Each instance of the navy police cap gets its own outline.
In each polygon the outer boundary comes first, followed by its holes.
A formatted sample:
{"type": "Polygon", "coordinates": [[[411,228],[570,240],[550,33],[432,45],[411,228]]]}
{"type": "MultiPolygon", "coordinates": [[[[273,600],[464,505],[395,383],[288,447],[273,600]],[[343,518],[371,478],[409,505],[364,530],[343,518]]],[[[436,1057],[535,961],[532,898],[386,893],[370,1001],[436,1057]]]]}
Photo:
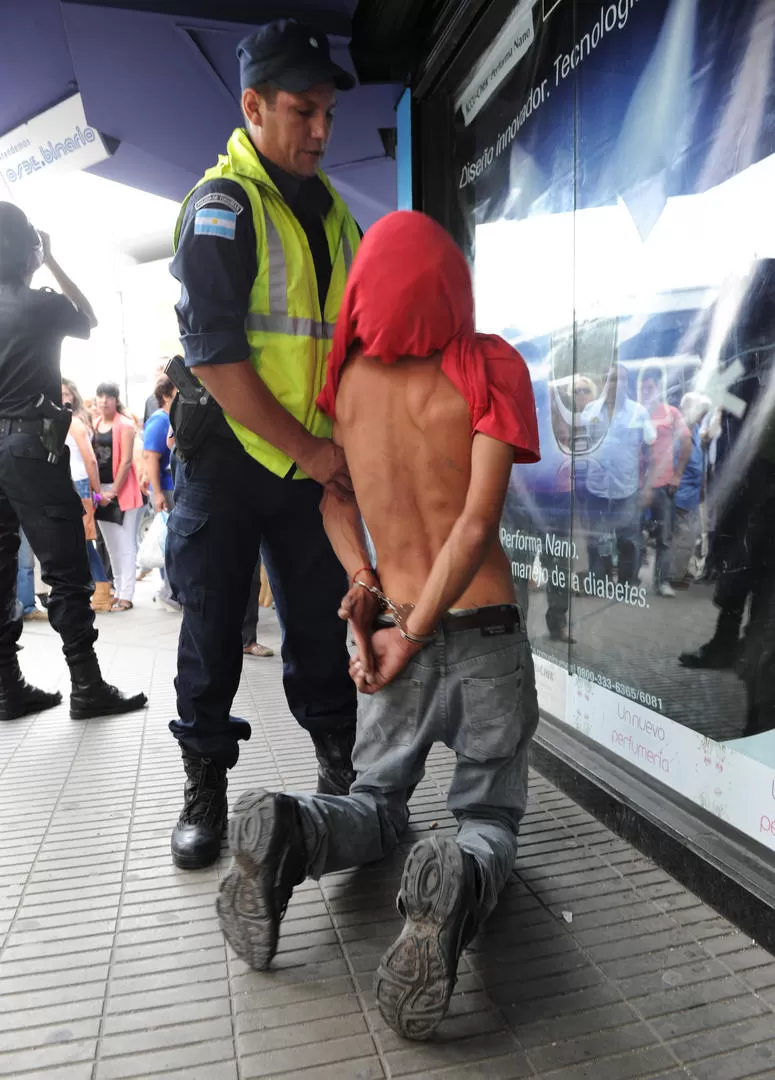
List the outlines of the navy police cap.
{"type": "Polygon", "coordinates": [[[328,38],[325,34],[291,19],[274,21],[258,28],[255,33],[241,41],[237,48],[242,89],[268,83],[288,92],[301,93],[320,83],[332,81],[338,90],[351,90],[355,84],[354,77],[331,60],[328,38]]]}

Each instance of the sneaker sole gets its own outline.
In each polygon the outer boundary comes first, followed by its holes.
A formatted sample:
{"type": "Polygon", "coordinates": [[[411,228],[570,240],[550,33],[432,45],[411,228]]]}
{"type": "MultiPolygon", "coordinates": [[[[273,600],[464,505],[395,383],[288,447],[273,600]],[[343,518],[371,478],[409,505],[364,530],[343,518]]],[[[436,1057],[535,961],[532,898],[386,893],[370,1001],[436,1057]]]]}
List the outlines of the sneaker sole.
{"type": "Polygon", "coordinates": [[[400,895],[406,919],[401,935],[384,955],[375,977],[375,992],[380,1013],[387,1024],[402,1037],[413,1040],[425,1040],[432,1034],[445,1017],[456,980],[457,954],[450,956],[449,951],[456,947],[447,931],[451,923],[459,919],[465,878],[464,855],[457,843],[447,839],[427,839],[419,842],[410,853],[403,872],[400,895]]]}
{"type": "Polygon", "coordinates": [[[274,795],[266,791],[242,794],[236,802],[228,826],[229,847],[234,863],[221,883],[216,901],[216,910],[222,931],[235,953],[255,970],[263,971],[268,968],[277,950],[279,931],[279,918],[275,915],[273,892],[275,869],[272,859],[280,838],[276,836],[277,813],[274,795]]]}

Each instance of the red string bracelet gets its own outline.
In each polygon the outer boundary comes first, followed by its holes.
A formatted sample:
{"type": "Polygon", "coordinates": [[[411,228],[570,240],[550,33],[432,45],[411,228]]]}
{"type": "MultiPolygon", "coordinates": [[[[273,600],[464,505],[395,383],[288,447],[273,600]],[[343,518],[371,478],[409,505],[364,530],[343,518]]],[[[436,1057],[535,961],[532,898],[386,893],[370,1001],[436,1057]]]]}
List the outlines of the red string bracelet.
{"type": "Polygon", "coordinates": [[[372,566],[363,566],[356,571],[351,580],[354,584],[356,579],[361,572],[365,571],[372,574],[372,575],[377,576],[375,571],[372,566]]]}

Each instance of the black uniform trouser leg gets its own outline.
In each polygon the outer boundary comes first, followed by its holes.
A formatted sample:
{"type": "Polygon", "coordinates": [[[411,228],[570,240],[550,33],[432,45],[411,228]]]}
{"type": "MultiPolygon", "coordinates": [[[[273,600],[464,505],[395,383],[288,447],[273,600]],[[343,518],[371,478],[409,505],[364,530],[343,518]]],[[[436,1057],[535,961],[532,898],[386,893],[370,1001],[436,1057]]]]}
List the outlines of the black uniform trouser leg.
{"type": "Polygon", "coordinates": [[[18,627],[9,630],[7,612],[13,608],[18,544],[18,525],[22,527],[41,566],[43,580],[50,586],[48,608],[49,622],[61,637],[66,658],[88,653],[98,637],[90,604],[91,578],[83,522],[82,504],[72,485],[67,452],[54,465],[48,462],[36,436],[12,435],[0,439],[0,662],[10,654],[18,637],[18,627]]]}
{"type": "Polygon", "coordinates": [[[238,447],[230,451],[211,445],[204,447],[195,461],[185,465],[176,490],[176,505],[168,522],[167,565],[171,585],[184,607],[179,643],[176,685],[178,717],[169,728],[190,755],[209,758],[221,768],[232,768],[239,757],[239,742],[250,737],[250,724],[229,714],[242,669],[241,630],[260,547],[283,631],[283,682],[289,707],[297,722],[314,736],[355,725],[356,694],[348,673],[346,626],[336,614],[348,581],[325,536],[319,506],[322,490],[313,481],[276,478],[238,447]]]}
{"type": "Polygon", "coordinates": [[[16,606],[16,588],[18,553],[20,543],[18,519],[9,500],[0,489],[0,668],[7,667],[16,655],[15,646],[21,633],[23,624],[17,617],[16,606]]]}

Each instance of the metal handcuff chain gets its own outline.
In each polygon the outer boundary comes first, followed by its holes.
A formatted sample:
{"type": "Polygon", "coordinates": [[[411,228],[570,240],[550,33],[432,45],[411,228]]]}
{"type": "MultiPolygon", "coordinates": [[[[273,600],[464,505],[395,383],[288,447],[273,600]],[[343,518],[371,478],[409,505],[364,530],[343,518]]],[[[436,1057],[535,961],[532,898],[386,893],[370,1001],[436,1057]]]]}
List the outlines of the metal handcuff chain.
{"type": "Polygon", "coordinates": [[[378,588],[356,579],[353,583],[371,593],[379,601],[379,608],[381,612],[389,612],[394,618],[396,627],[403,638],[414,644],[425,645],[436,639],[435,631],[428,635],[412,635],[406,628],[406,621],[415,608],[414,604],[410,603],[396,604],[378,588]]]}

